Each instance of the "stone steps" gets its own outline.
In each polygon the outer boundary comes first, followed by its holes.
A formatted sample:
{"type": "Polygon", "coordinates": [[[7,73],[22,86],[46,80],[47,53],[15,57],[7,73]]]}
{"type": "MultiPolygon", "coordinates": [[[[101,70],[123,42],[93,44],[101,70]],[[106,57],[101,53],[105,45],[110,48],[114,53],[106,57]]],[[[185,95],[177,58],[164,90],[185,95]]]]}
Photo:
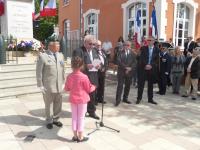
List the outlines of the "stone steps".
{"type": "MultiPolygon", "coordinates": [[[[30,64],[22,64],[16,65],[12,64],[0,65],[0,99],[6,98],[9,97],[15,97],[23,95],[31,94],[35,94],[40,93],[40,89],[36,86],[36,64],[34,63],[30,64]]],[[[71,71],[70,66],[68,65],[66,65],[66,75],[70,73],[71,71]]]]}

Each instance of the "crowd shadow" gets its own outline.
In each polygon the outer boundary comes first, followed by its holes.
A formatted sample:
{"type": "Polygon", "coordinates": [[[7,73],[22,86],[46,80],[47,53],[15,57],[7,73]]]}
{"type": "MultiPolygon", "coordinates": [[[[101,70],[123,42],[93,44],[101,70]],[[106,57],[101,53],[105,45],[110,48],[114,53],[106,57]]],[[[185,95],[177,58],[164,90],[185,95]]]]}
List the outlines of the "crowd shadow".
{"type": "MultiPolygon", "coordinates": [[[[44,114],[44,110],[42,109],[38,109],[28,112],[33,116],[18,115],[14,115],[4,116],[0,117],[0,122],[6,123],[10,125],[17,125],[22,126],[29,127],[31,128],[29,129],[33,131],[20,131],[14,135],[18,138],[23,138],[25,143],[26,137],[32,135],[30,136],[35,136],[35,138],[40,139],[46,139],[50,140],[54,139],[65,142],[73,142],[72,140],[58,135],[58,133],[61,128],[54,126],[53,129],[50,130],[46,128],[46,123],[44,119],[43,120],[38,117],[44,117],[43,112],[44,114]],[[32,127],[36,128],[32,130],[31,126],[32,127]]],[[[61,117],[68,117],[70,116],[70,112],[64,111],[63,110],[61,117]]]]}

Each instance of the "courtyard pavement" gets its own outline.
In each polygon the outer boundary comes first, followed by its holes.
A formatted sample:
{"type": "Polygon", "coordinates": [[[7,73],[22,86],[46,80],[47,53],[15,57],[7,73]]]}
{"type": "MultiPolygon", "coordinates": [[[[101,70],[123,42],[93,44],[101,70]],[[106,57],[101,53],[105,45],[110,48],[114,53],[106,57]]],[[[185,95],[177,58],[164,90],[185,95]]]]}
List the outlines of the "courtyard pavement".
{"type": "MultiPolygon", "coordinates": [[[[173,96],[169,90],[166,96],[155,95],[154,100],[158,102],[158,106],[147,103],[146,92],[145,90],[143,100],[139,105],[135,105],[137,88],[131,87],[129,99],[134,103],[129,105],[122,103],[118,107],[114,107],[115,99],[116,85],[116,81],[107,81],[105,92],[105,99],[107,102],[104,107],[104,124],[110,127],[120,130],[119,133],[103,127],[89,135],[89,141],[82,143],[75,143],[71,141],[72,136],[70,106],[66,93],[63,100],[63,111],[61,116],[61,120],[64,125],[62,128],[55,127],[51,130],[46,129],[44,118],[44,104],[41,94],[21,96],[22,97],[5,99],[0,100],[0,149],[3,150],[200,150],[200,100],[193,101],[189,98],[183,98],[174,94],[173,96]],[[35,137],[33,141],[29,141],[28,135],[34,135],[35,137]]],[[[85,122],[85,134],[90,133],[96,129],[95,120],[90,118],[86,117],[85,122]]],[[[101,105],[97,105],[97,114],[101,116],[101,105]]]]}

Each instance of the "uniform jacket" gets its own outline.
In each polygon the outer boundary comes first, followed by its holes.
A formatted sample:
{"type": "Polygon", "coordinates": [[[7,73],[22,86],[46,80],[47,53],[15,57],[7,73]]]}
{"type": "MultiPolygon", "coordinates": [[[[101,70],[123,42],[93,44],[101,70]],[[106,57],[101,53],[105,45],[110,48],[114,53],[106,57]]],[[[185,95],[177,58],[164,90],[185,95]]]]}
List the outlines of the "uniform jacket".
{"type": "Polygon", "coordinates": [[[165,53],[160,52],[160,53],[159,57],[160,55],[159,68],[160,74],[165,74],[165,73],[169,74],[171,69],[171,55],[170,57],[169,53],[165,52],[165,53]]]}
{"type": "Polygon", "coordinates": [[[62,53],[57,53],[57,63],[53,54],[50,50],[48,50],[39,55],[36,66],[36,70],[37,86],[39,87],[43,87],[49,92],[54,93],[58,93],[62,92],[65,79],[64,66],[64,61],[62,53]]]}

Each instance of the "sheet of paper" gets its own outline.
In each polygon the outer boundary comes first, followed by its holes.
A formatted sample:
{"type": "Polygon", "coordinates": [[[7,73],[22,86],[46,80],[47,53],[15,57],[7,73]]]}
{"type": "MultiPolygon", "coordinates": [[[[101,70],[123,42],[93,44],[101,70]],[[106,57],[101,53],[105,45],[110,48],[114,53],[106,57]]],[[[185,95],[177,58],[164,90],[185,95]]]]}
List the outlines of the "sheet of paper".
{"type": "Polygon", "coordinates": [[[94,67],[101,64],[101,60],[99,59],[95,59],[92,61],[92,65],[95,66],[91,69],[89,69],[90,72],[94,71],[94,72],[99,70],[94,67]]]}

